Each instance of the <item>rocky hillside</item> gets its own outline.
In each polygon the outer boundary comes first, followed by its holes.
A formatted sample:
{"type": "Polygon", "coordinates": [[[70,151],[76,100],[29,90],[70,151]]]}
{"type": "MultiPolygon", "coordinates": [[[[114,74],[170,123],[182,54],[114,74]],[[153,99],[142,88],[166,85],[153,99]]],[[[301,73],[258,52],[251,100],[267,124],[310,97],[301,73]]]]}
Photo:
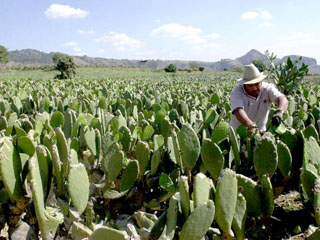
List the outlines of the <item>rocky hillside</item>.
{"type": "MultiPolygon", "coordinates": [[[[189,61],[177,60],[143,60],[145,61],[122,59],[117,59],[97,58],[85,56],[73,56],[77,65],[84,66],[114,66],[137,67],[142,67],[152,69],[163,69],[171,63],[176,65],[178,69],[189,69],[189,61]]],[[[270,64],[264,54],[254,49],[253,49],[244,55],[235,59],[223,59],[217,62],[201,62],[197,61],[198,64],[204,67],[206,71],[216,71],[233,70],[237,67],[241,67],[244,65],[249,64],[254,60],[261,60],[268,64],[270,64]]],[[[44,65],[53,64],[52,57],[54,53],[47,53],[32,49],[25,49],[21,50],[9,51],[10,66],[40,65],[44,65]]],[[[317,63],[316,59],[303,56],[301,61],[310,66],[309,67],[309,73],[316,74],[314,73],[320,74],[320,67],[317,63]]],[[[277,58],[275,63],[281,63],[289,57],[293,60],[297,59],[300,56],[294,55],[282,57],[281,59],[277,58]]]]}

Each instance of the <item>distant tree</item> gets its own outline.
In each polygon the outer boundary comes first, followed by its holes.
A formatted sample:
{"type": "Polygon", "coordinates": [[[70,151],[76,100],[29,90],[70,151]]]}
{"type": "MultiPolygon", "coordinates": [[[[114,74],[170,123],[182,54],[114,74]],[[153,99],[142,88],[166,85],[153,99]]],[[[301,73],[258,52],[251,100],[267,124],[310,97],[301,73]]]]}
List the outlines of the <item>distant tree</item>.
{"type": "Polygon", "coordinates": [[[266,70],[267,68],[266,63],[261,60],[253,60],[252,63],[253,64],[258,68],[260,72],[262,72],[266,70]]]}
{"type": "Polygon", "coordinates": [[[189,62],[189,68],[194,71],[200,70],[198,69],[201,67],[199,63],[192,61],[193,62],[189,62]]]}
{"type": "Polygon", "coordinates": [[[199,71],[202,71],[200,72],[204,71],[205,68],[201,66],[199,67],[199,71]]]}
{"type": "Polygon", "coordinates": [[[176,70],[177,70],[175,65],[173,64],[169,64],[164,70],[167,72],[174,72],[175,74],[176,70]]]}
{"type": "Polygon", "coordinates": [[[224,68],[223,71],[228,71],[228,68],[224,68]]]}
{"type": "Polygon", "coordinates": [[[53,56],[53,61],[56,65],[55,69],[61,72],[56,77],[56,78],[63,79],[73,78],[75,76],[76,72],[76,66],[72,57],[65,54],[59,53],[55,53],[53,56]]]}
{"type": "Polygon", "coordinates": [[[9,61],[8,57],[9,55],[8,51],[4,46],[0,45],[0,63],[8,63],[9,61]]]}
{"type": "Polygon", "coordinates": [[[234,71],[237,72],[242,73],[243,72],[243,68],[238,66],[236,67],[234,67],[234,71]]]}

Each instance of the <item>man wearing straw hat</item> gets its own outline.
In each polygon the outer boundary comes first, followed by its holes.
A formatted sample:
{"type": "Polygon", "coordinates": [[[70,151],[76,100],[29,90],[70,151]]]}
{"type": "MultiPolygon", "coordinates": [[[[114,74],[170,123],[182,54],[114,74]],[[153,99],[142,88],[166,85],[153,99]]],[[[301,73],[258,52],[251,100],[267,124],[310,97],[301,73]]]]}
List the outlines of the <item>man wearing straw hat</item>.
{"type": "Polygon", "coordinates": [[[244,65],[243,78],[237,80],[240,84],[233,89],[230,95],[231,109],[232,112],[230,124],[235,130],[242,124],[246,125],[248,135],[250,135],[254,132],[261,131],[266,131],[266,126],[268,119],[268,115],[273,102],[279,107],[274,113],[272,117],[272,125],[279,126],[282,120],[283,112],[287,110],[288,102],[285,96],[280,92],[276,88],[273,84],[262,82],[268,75],[264,71],[262,74],[254,64],[244,65]]]}

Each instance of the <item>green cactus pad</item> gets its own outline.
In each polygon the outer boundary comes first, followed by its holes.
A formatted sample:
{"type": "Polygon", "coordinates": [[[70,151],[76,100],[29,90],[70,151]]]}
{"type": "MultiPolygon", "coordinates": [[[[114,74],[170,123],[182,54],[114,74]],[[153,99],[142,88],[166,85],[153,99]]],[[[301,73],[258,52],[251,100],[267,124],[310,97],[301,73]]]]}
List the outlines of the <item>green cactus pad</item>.
{"type": "Polygon", "coordinates": [[[139,175],[139,179],[141,179],[147,169],[150,159],[150,151],[149,146],[147,143],[140,141],[136,144],[136,156],[139,163],[139,168],[140,170],[139,175]]]}
{"type": "Polygon", "coordinates": [[[64,115],[60,112],[58,111],[54,113],[51,117],[50,121],[50,125],[54,128],[60,127],[63,128],[64,126],[64,115]]]}
{"type": "Polygon", "coordinates": [[[320,225],[320,178],[318,178],[315,180],[314,187],[314,204],[313,202],[315,218],[318,228],[320,225]]]}
{"type": "Polygon", "coordinates": [[[239,239],[244,239],[245,237],[245,225],[247,214],[246,200],[245,200],[244,196],[240,193],[238,193],[235,211],[234,216],[232,223],[232,228],[238,240],[239,239]]]}
{"type": "Polygon", "coordinates": [[[311,163],[312,164],[317,168],[319,168],[320,166],[320,157],[319,159],[320,153],[320,147],[316,139],[311,136],[309,139],[305,139],[305,142],[306,140],[308,146],[306,147],[308,148],[303,151],[307,150],[307,164],[311,163]]]}
{"type": "Polygon", "coordinates": [[[90,185],[87,172],[85,166],[82,164],[79,164],[75,165],[71,165],[70,168],[68,176],[68,191],[73,205],[77,212],[81,215],[85,209],[86,208],[89,196],[89,187],[90,185]]]}
{"type": "Polygon", "coordinates": [[[230,126],[229,135],[229,136],[233,153],[233,154],[235,161],[236,166],[239,167],[241,163],[240,156],[240,144],[236,134],[233,128],[231,127],[230,126]]]}
{"type": "Polygon", "coordinates": [[[160,149],[159,149],[155,151],[152,156],[151,161],[151,174],[152,176],[156,174],[161,161],[161,153],[160,149]]]}
{"type": "Polygon", "coordinates": [[[111,151],[108,155],[107,165],[108,181],[111,182],[115,180],[117,178],[120,173],[122,169],[124,159],[124,155],[123,151],[117,150],[113,151],[111,151]]]}
{"type": "Polygon", "coordinates": [[[314,194],[315,182],[319,177],[312,171],[308,169],[302,169],[301,172],[300,179],[302,195],[303,195],[305,201],[309,200],[313,205],[314,198],[314,194]]]}
{"type": "Polygon", "coordinates": [[[123,173],[122,177],[121,178],[120,188],[120,192],[122,192],[126,191],[130,189],[134,186],[136,180],[137,180],[139,173],[139,165],[138,161],[134,160],[131,161],[130,160],[126,168],[123,173]]]}
{"type": "Polygon", "coordinates": [[[29,155],[30,157],[34,155],[35,153],[35,149],[36,151],[34,144],[30,138],[26,136],[22,136],[18,138],[18,145],[19,149],[23,150],[21,151],[29,155]]]}
{"type": "Polygon", "coordinates": [[[140,228],[145,228],[149,230],[150,231],[154,224],[154,220],[153,222],[149,217],[147,217],[145,212],[141,211],[137,211],[135,212],[134,212],[133,216],[135,220],[140,228]]]}
{"type": "Polygon", "coordinates": [[[45,208],[44,202],[43,191],[41,180],[40,171],[38,161],[34,155],[29,161],[29,181],[31,185],[32,194],[36,215],[41,233],[43,239],[47,240],[48,239],[53,239],[56,231],[58,227],[64,220],[63,214],[54,208],[48,207],[45,208]]]}
{"type": "Polygon", "coordinates": [[[126,154],[129,150],[131,145],[132,136],[131,138],[131,133],[129,128],[125,126],[124,126],[119,129],[119,130],[122,134],[123,135],[121,141],[122,149],[126,154]]]}
{"type": "Polygon", "coordinates": [[[62,162],[62,177],[64,180],[67,175],[69,166],[68,156],[69,158],[69,153],[68,144],[65,137],[63,132],[61,128],[59,127],[58,126],[55,130],[57,142],[57,146],[59,154],[60,161],[62,162]]]}
{"type": "Polygon", "coordinates": [[[74,122],[73,124],[72,112],[71,111],[73,110],[67,109],[68,110],[64,112],[64,117],[65,121],[63,130],[64,132],[64,134],[67,139],[71,137],[72,135],[73,126],[74,122]]]}
{"type": "Polygon", "coordinates": [[[17,150],[13,146],[11,138],[7,137],[2,137],[0,140],[0,168],[2,181],[5,186],[5,188],[9,195],[11,200],[18,200],[22,199],[23,195],[23,190],[22,181],[20,176],[22,169],[21,164],[17,150]]]}
{"type": "Polygon", "coordinates": [[[194,199],[194,204],[195,208],[205,203],[209,200],[210,186],[208,178],[202,173],[199,173],[195,176],[193,189],[194,199]]]}
{"type": "Polygon", "coordinates": [[[51,147],[51,152],[53,167],[53,175],[55,176],[57,183],[57,195],[59,196],[63,194],[63,187],[62,170],[62,164],[60,160],[58,149],[56,145],[57,144],[52,144],[51,147]]]}
{"type": "Polygon", "coordinates": [[[212,132],[212,141],[216,143],[218,143],[227,138],[229,133],[229,123],[224,121],[220,121],[215,127],[212,132]]]}
{"type": "Polygon", "coordinates": [[[309,139],[311,136],[315,138],[318,143],[319,139],[319,135],[314,125],[312,124],[310,124],[310,125],[306,127],[303,131],[303,134],[306,139],[309,139]]]}
{"type": "Polygon", "coordinates": [[[266,174],[271,178],[273,175],[277,167],[278,161],[277,151],[276,146],[272,140],[268,138],[264,138],[257,146],[254,152],[254,167],[257,174],[259,178],[263,175],[266,174]]]}
{"type": "Polygon", "coordinates": [[[73,221],[71,226],[71,230],[72,238],[76,239],[74,240],[79,240],[87,238],[88,240],[92,233],[93,233],[91,229],[90,229],[84,225],[78,222],[73,221]]]}
{"type": "Polygon", "coordinates": [[[185,176],[181,176],[179,180],[179,186],[180,198],[180,202],[183,214],[184,214],[185,219],[187,219],[189,215],[190,211],[190,200],[189,191],[188,178],[185,176]]]}
{"type": "Polygon", "coordinates": [[[260,180],[261,182],[261,186],[262,194],[264,205],[263,209],[265,217],[266,216],[271,216],[274,209],[274,197],[272,185],[270,179],[267,175],[263,175],[260,180]]]}
{"type": "Polygon", "coordinates": [[[221,150],[217,144],[208,139],[204,139],[201,148],[201,158],[204,165],[211,175],[213,179],[217,180],[220,174],[220,173],[224,166],[224,158],[223,154],[221,150]]]}
{"type": "Polygon", "coordinates": [[[42,145],[38,145],[36,149],[37,157],[39,164],[41,179],[42,184],[44,192],[45,193],[49,192],[48,191],[48,188],[49,178],[51,174],[50,172],[50,168],[51,162],[50,158],[47,154],[47,152],[46,147],[42,145]]]}
{"type": "Polygon", "coordinates": [[[90,127],[86,127],[84,131],[84,139],[86,144],[88,148],[92,153],[95,157],[97,155],[96,146],[95,134],[95,130],[94,129],[90,127]]]}
{"type": "Polygon", "coordinates": [[[103,240],[107,238],[109,240],[126,240],[129,238],[128,234],[124,231],[117,230],[109,227],[103,226],[98,228],[92,233],[92,234],[90,238],[92,240],[103,240]]]}
{"type": "Polygon", "coordinates": [[[196,133],[193,129],[190,124],[186,123],[188,124],[183,124],[182,128],[178,134],[178,141],[181,152],[181,158],[185,167],[189,169],[192,169],[195,165],[200,154],[200,142],[198,137],[196,133]]]}
{"type": "Polygon", "coordinates": [[[179,200],[177,196],[180,193],[176,193],[170,200],[169,202],[169,206],[167,212],[167,219],[166,226],[164,234],[166,239],[170,240],[174,238],[177,221],[179,206],[179,200]]]}
{"type": "Polygon", "coordinates": [[[233,233],[231,229],[232,221],[234,216],[236,205],[238,192],[237,185],[237,181],[236,174],[230,169],[225,169],[221,174],[218,181],[216,188],[215,202],[216,208],[216,220],[220,228],[226,233],[231,236],[233,236],[233,233]]]}
{"type": "Polygon", "coordinates": [[[247,211],[248,215],[253,216],[257,216],[257,217],[262,215],[262,198],[261,191],[257,183],[251,179],[243,175],[239,174],[237,174],[238,183],[239,191],[245,198],[247,203],[247,211]]]}
{"type": "Polygon", "coordinates": [[[212,223],[215,215],[215,206],[212,200],[208,200],[208,202],[197,207],[194,210],[188,218],[184,225],[183,225],[182,229],[180,233],[180,240],[201,240],[205,235],[212,223]]]}
{"type": "Polygon", "coordinates": [[[278,142],[277,145],[278,164],[278,168],[284,178],[288,178],[291,174],[292,162],[292,158],[291,153],[289,149],[286,144],[282,143],[283,142],[278,142]]]}

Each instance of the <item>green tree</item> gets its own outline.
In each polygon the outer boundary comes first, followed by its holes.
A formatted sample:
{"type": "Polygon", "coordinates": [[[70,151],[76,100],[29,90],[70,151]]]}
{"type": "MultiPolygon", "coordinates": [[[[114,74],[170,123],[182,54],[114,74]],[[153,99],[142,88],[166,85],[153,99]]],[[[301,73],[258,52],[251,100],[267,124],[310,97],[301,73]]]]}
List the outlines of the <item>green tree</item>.
{"type": "Polygon", "coordinates": [[[8,57],[9,55],[8,51],[4,46],[0,45],[0,63],[8,63],[9,61],[8,57]]]}
{"type": "Polygon", "coordinates": [[[56,78],[63,79],[73,78],[75,76],[76,72],[76,66],[72,57],[65,54],[59,53],[55,53],[53,56],[53,61],[56,65],[55,69],[61,72],[56,77],[56,78]]]}
{"type": "Polygon", "coordinates": [[[307,65],[302,62],[302,64],[299,63],[303,57],[299,57],[296,61],[292,61],[289,56],[283,63],[279,64],[275,64],[276,54],[275,56],[272,52],[271,56],[267,50],[265,54],[267,58],[270,63],[270,65],[268,69],[269,75],[282,93],[286,95],[293,94],[295,93],[297,89],[299,84],[303,81],[309,70],[307,65]]]}
{"type": "Polygon", "coordinates": [[[233,70],[236,72],[241,73],[243,72],[243,67],[237,66],[236,68],[235,66],[233,70]]]}
{"type": "Polygon", "coordinates": [[[205,68],[201,66],[199,67],[199,71],[202,71],[200,72],[204,71],[205,68]]]}
{"type": "Polygon", "coordinates": [[[171,72],[175,73],[177,69],[176,70],[176,66],[173,64],[169,64],[164,70],[167,72],[171,72]]]}
{"type": "Polygon", "coordinates": [[[260,72],[262,72],[266,70],[267,68],[266,63],[261,60],[253,60],[252,63],[253,64],[258,68],[260,72]]]}

